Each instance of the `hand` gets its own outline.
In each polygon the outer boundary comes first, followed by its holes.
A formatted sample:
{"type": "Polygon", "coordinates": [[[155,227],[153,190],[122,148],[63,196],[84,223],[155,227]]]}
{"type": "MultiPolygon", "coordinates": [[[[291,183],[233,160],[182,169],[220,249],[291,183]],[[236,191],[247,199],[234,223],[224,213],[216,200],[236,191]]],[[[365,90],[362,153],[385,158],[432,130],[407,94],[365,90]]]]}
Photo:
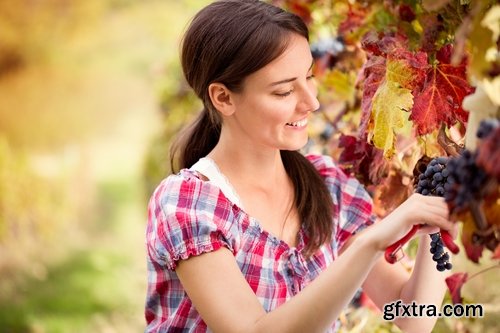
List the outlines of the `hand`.
{"type": "MultiPolygon", "coordinates": [[[[416,236],[417,235],[433,234],[439,232],[440,230],[439,228],[434,226],[428,225],[423,225],[417,232],[416,236]]],[[[456,239],[458,235],[459,228],[458,227],[458,223],[453,223],[452,229],[449,232],[453,239],[456,239]]]]}
{"type": "Polygon", "coordinates": [[[449,212],[448,207],[443,198],[413,194],[407,200],[381,221],[373,226],[370,231],[367,231],[375,242],[377,249],[382,251],[408,233],[412,226],[418,224],[426,224],[427,231],[442,229],[456,235],[456,227],[454,223],[449,220],[449,212]]]}

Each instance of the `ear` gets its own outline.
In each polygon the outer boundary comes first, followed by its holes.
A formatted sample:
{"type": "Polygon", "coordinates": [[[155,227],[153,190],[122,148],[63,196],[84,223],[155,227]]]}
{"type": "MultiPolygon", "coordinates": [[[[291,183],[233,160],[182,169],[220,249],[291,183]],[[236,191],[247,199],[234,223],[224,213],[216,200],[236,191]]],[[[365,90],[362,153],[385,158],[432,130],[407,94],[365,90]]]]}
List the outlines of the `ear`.
{"type": "Polygon", "coordinates": [[[208,90],[211,101],[215,108],[223,115],[228,116],[232,115],[235,111],[234,102],[232,98],[232,93],[224,84],[220,83],[213,83],[209,85],[208,90]]]}

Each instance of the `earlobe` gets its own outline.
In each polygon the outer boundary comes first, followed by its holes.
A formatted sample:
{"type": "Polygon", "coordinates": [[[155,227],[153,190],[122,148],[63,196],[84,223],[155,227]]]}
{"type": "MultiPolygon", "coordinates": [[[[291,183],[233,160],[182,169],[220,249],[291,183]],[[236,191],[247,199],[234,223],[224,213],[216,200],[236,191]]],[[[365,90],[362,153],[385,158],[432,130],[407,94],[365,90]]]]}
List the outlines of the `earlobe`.
{"type": "Polygon", "coordinates": [[[234,113],[234,105],[231,92],[224,84],[220,83],[211,83],[208,88],[209,95],[212,103],[217,110],[223,114],[221,115],[229,116],[234,113]]]}

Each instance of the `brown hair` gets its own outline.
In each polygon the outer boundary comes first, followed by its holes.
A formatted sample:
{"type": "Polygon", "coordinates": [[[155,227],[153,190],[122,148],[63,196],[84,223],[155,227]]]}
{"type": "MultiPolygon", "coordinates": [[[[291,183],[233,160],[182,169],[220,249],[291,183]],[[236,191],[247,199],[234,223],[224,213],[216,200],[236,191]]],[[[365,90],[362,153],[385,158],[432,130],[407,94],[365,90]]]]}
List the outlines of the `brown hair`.
{"type": "MultiPolygon", "coordinates": [[[[208,5],[195,16],[184,36],[181,55],[182,67],[186,80],[203,103],[203,111],[173,146],[171,152],[172,171],[175,163],[179,168],[188,168],[210,152],[218,142],[221,128],[221,117],[212,105],[208,92],[208,87],[211,83],[218,82],[223,84],[232,91],[239,92],[246,77],[267,65],[284,52],[293,33],[300,35],[308,39],[308,28],[299,17],[280,8],[257,0],[221,0],[208,5]]],[[[294,185],[295,193],[295,204],[308,239],[304,251],[308,256],[326,242],[331,240],[333,227],[332,218],[332,200],[325,183],[315,168],[300,152],[282,150],[281,154],[286,170],[294,185]]]]}

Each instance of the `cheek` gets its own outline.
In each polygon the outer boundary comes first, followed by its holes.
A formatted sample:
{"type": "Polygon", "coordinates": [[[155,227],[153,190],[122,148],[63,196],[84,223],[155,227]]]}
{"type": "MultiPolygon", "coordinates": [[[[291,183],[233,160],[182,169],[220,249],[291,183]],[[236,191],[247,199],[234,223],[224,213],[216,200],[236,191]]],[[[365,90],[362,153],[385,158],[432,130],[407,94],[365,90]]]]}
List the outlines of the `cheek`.
{"type": "Polygon", "coordinates": [[[259,104],[255,110],[259,110],[260,117],[264,118],[271,122],[280,124],[288,122],[293,113],[294,107],[293,96],[282,98],[270,98],[262,99],[259,104]]]}

